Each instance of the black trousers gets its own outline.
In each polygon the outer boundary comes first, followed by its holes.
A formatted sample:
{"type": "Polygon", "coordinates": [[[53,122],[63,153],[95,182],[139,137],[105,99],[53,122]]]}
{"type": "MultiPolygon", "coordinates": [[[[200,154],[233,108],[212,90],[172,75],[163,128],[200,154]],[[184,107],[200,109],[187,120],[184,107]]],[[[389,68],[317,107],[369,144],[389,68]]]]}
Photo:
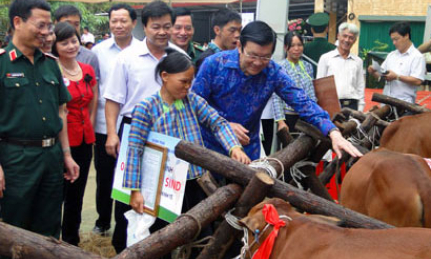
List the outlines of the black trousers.
{"type": "Polygon", "coordinates": [[[116,163],[116,159],[106,153],[105,145],[107,138],[107,134],[102,134],[96,133],[96,144],[94,148],[94,152],[96,175],[96,206],[97,212],[99,216],[95,223],[96,226],[102,229],[106,230],[110,229],[110,224],[111,220],[112,210],[113,201],[111,197],[112,188],[113,182],[116,163]]]}
{"type": "Polygon", "coordinates": [[[70,181],[65,181],[64,188],[64,212],[62,226],[62,240],[70,244],[77,246],[80,241],[79,234],[79,230],[81,222],[81,214],[85,189],[92,157],[92,144],[86,144],[84,141],[80,146],[71,148],[71,153],[73,158],[80,168],[80,174],[78,178],[74,183],[70,183],[70,181]]]}
{"type": "MultiPolygon", "coordinates": [[[[115,207],[114,214],[116,223],[112,239],[112,243],[117,253],[122,252],[127,246],[127,230],[128,222],[124,215],[125,212],[132,209],[131,206],[115,200],[115,207]]],[[[118,135],[121,141],[122,134],[124,125],[126,123],[131,124],[131,118],[123,117],[120,127],[118,135]]]]}
{"type": "Polygon", "coordinates": [[[273,135],[274,125],[274,119],[261,119],[263,135],[263,139],[262,144],[266,155],[269,156],[272,148],[273,135]]]}
{"type": "Polygon", "coordinates": [[[112,239],[112,244],[114,247],[116,252],[119,253],[123,251],[127,246],[127,230],[128,222],[124,215],[124,213],[131,209],[132,209],[131,206],[118,201],[115,201],[115,209],[114,213],[116,222],[112,239]]]}
{"type": "Polygon", "coordinates": [[[358,100],[354,99],[340,99],[341,108],[345,108],[346,107],[350,108],[354,110],[358,110],[358,100]]]}

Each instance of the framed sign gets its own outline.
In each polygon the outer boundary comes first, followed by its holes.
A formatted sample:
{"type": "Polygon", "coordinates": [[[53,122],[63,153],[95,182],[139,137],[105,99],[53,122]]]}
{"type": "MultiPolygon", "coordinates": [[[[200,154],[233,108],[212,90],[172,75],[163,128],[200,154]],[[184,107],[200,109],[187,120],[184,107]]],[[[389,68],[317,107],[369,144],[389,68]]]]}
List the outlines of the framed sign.
{"type": "MultiPolygon", "coordinates": [[[[146,193],[142,192],[148,209],[144,212],[153,215],[155,211],[159,218],[168,222],[173,222],[181,213],[187,179],[187,174],[189,167],[189,163],[175,156],[175,147],[182,140],[177,138],[154,132],[150,132],[148,136],[147,143],[153,143],[145,147],[145,153],[149,156],[145,160],[150,158],[155,161],[148,163],[142,158],[141,163],[142,176],[150,179],[143,181],[142,188],[149,188],[146,193]],[[160,161],[160,164],[164,166],[159,168],[156,166],[161,156],[160,151],[160,147],[167,149],[166,162],[160,161]],[[155,197],[155,186],[161,186],[161,193],[158,189],[155,197]],[[163,184],[160,184],[160,179],[162,179],[163,184]],[[152,166],[156,169],[147,168],[152,166]],[[163,174],[159,172],[164,169],[163,174]],[[157,172],[158,176],[152,173],[157,172]],[[143,165],[146,168],[142,169],[143,165]]],[[[124,124],[122,139],[115,173],[111,197],[116,200],[126,204],[130,203],[131,190],[123,188],[124,174],[126,167],[126,162],[128,142],[128,137],[130,129],[130,124],[124,124]]]]}
{"type": "Polygon", "coordinates": [[[147,142],[144,148],[144,152],[141,165],[142,178],[141,191],[144,198],[144,212],[150,215],[157,217],[159,207],[163,181],[166,163],[168,148],[149,142],[147,142]]]}

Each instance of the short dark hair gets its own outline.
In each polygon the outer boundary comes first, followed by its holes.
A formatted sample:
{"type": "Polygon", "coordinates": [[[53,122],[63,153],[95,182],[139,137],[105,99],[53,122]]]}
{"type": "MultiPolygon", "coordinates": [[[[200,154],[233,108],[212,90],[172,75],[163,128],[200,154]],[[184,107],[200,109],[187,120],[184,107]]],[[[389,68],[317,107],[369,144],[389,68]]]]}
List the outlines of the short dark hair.
{"type": "Polygon", "coordinates": [[[216,26],[223,28],[226,24],[230,22],[235,21],[239,23],[242,23],[242,19],[240,15],[236,12],[228,9],[222,9],[212,14],[211,22],[211,27],[213,28],[216,26]]]}
{"type": "Polygon", "coordinates": [[[79,16],[81,22],[82,18],[81,14],[78,8],[72,5],[61,5],[60,7],[56,9],[54,13],[54,17],[55,21],[59,22],[62,19],[60,18],[71,16],[79,16]]]}
{"type": "Polygon", "coordinates": [[[157,0],[150,3],[144,7],[141,14],[142,18],[142,22],[145,28],[146,26],[149,18],[159,18],[165,15],[169,14],[171,17],[172,24],[176,23],[175,22],[175,16],[173,13],[173,11],[166,3],[159,0],[157,0]]]}
{"type": "Polygon", "coordinates": [[[155,77],[157,82],[159,80],[158,79],[161,75],[162,72],[166,72],[170,74],[180,73],[186,71],[191,67],[193,67],[193,63],[191,59],[187,56],[186,55],[175,50],[171,48],[166,48],[166,50],[165,50],[167,54],[164,58],[162,58],[156,67],[155,72],[155,77]]]}
{"type": "Polygon", "coordinates": [[[110,20],[112,11],[116,11],[122,9],[123,9],[127,10],[132,21],[135,21],[137,18],[137,14],[135,10],[129,5],[128,4],[120,3],[121,4],[116,4],[111,7],[108,12],[108,16],[110,20]]]}
{"type": "Polygon", "coordinates": [[[50,12],[51,10],[50,5],[44,0],[16,0],[14,1],[13,1],[9,8],[9,14],[10,26],[13,30],[14,28],[13,19],[17,16],[21,18],[22,20],[26,21],[32,14],[32,10],[35,9],[41,9],[50,12]]]}
{"type": "Polygon", "coordinates": [[[262,21],[253,21],[246,25],[241,32],[240,38],[241,48],[243,49],[248,41],[253,42],[261,46],[265,46],[269,44],[273,44],[272,54],[274,53],[276,45],[276,34],[269,25],[262,21]]]}
{"type": "Polygon", "coordinates": [[[411,41],[411,31],[410,24],[406,22],[397,22],[390,27],[389,34],[390,35],[393,33],[397,33],[401,35],[402,36],[406,36],[404,35],[409,34],[409,38],[411,41]]]}
{"type": "Polygon", "coordinates": [[[323,26],[311,26],[311,27],[314,31],[316,33],[323,33],[325,31],[328,26],[329,25],[325,25],[323,26]]]}
{"type": "Polygon", "coordinates": [[[175,8],[174,11],[175,17],[184,16],[190,16],[192,15],[190,10],[186,8],[182,7],[178,8],[175,8]]]}
{"type": "Polygon", "coordinates": [[[80,37],[78,33],[73,26],[66,22],[60,22],[55,25],[54,32],[56,36],[56,39],[53,44],[52,49],[52,54],[56,56],[58,56],[58,52],[56,48],[57,43],[70,38],[74,36],[74,35],[77,36],[80,46],[81,44],[80,37]]]}

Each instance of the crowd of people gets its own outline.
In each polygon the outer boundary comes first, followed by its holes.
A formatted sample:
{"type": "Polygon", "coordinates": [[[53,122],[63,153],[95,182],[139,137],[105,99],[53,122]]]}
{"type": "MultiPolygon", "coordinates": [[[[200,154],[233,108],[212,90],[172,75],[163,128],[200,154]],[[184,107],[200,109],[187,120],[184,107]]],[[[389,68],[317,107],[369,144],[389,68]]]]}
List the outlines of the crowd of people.
{"type": "MultiPolygon", "coordinates": [[[[315,35],[313,42],[305,45],[301,35],[294,32],[287,33],[284,40],[285,59],[278,64],[272,59],[277,39],[275,33],[269,25],[261,21],[251,22],[242,28],[240,15],[232,10],[220,10],[213,15],[211,22],[215,37],[204,52],[192,43],[194,33],[193,18],[189,10],[182,8],[174,10],[162,1],[153,1],[144,7],[141,15],[145,37],[141,42],[131,34],[138,21],[136,11],[127,4],[114,4],[109,11],[109,26],[111,36],[94,46],[91,51],[82,46],[84,42],[95,42],[87,27],[80,35],[82,17],[78,9],[71,5],[62,5],[55,11],[43,0],[14,0],[10,6],[9,15],[13,36],[9,45],[0,50],[0,214],[4,222],[44,235],[59,238],[73,245],[78,245],[83,198],[93,154],[96,173],[96,204],[98,216],[93,231],[101,235],[109,235],[113,202],[111,195],[115,168],[124,124],[131,124],[123,187],[132,191],[130,205],[115,200],[115,226],[111,242],[118,254],[126,248],[127,221],[123,214],[130,209],[142,214],[145,200],[141,193],[142,168],[141,163],[148,134],[153,131],[189,141],[225,155],[246,165],[262,156],[260,131],[262,114],[268,102],[274,107],[274,121],[279,129],[285,127],[292,130],[298,117],[309,122],[331,139],[333,151],[340,157],[343,150],[356,157],[362,155],[351,143],[345,140],[326,112],[318,105],[312,82],[317,71],[317,78],[334,75],[341,106],[360,110],[364,107],[363,61],[350,51],[358,36],[358,27],[344,22],[338,28],[338,47],[326,41],[329,19],[325,13],[314,14],[308,21],[315,35]],[[51,22],[51,10],[55,19],[51,22]]],[[[424,80],[425,62],[410,40],[410,29],[406,23],[397,23],[391,28],[390,35],[397,50],[391,53],[383,65],[384,72],[368,68],[369,72],[386,79],[385,93],[414,103],[416,87],[424,80]]],[[[183,213],[206,197],[196,181],[206,170],[192,164],[188,172],[183,208],[183,213]]],[[[167,223],[157,220],[151,231],[164,227],[167,223]]],[[[223,178],[213,173],[217,179],[223,178]]]]}

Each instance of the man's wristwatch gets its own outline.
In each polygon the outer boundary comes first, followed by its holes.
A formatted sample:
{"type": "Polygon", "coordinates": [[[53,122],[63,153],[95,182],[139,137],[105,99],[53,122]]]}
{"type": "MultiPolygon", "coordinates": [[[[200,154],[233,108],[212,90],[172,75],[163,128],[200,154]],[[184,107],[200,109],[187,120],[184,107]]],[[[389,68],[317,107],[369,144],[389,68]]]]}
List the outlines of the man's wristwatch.
{"type": "Polygon", "coordinates": [[[397,74],[396,80],[400,81],[400,75],[397,74]]]}

